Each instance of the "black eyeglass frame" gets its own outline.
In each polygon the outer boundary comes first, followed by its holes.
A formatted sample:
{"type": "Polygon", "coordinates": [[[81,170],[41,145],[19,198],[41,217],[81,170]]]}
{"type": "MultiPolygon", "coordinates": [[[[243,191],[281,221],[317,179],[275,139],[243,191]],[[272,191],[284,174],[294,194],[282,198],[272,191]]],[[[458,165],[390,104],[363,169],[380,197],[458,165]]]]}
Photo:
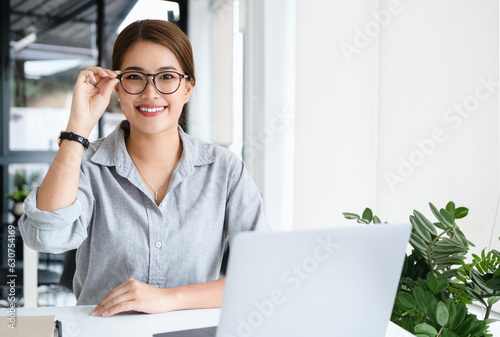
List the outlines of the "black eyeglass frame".
{"type": "Polygon", "coordinates": [[[129,94],[134,95],[138,95],[142,93],[146,90],[148,84],[149,78],[149,77],[153,77],[153,84],[155,88],[159,93],[164,94],[166,95],[175,93],[179,88],[181,83],[182,79],[189,79],[189,75],[185,74],[182,74],[175,71],[164,71],[154,74],[148,74],[138,71],[128,71],[116,76],[120,80],[120,84],[123,90],[129,94]],[[179,82],[177,88],[173,91],[169,93],[162,92],[157,86],[156,83],[156,76],[160,74],[164,74],[165,73],[174,73],[178,75],[179,77],[179,82]],[[140,74],[145,76],[146,78],[145,84],[143,90],[137,93],[132,93],[126,90],[123,85],[122,80],[123,76],[127,74],[140,74]]]}

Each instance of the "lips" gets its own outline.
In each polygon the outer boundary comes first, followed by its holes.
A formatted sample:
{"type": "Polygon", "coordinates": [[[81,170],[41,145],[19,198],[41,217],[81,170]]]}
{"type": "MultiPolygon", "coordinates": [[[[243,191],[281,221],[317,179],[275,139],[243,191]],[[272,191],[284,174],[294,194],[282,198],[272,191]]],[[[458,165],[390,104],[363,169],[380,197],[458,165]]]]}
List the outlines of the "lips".
{"type": "Polygon", "coordinates": [[[144,116],[149,117],[153,117],[159,115],[165,111],[167,107],[168,106],[148,105],[141,105],[136,107],[139,113],[140,113],[144,116]]]}

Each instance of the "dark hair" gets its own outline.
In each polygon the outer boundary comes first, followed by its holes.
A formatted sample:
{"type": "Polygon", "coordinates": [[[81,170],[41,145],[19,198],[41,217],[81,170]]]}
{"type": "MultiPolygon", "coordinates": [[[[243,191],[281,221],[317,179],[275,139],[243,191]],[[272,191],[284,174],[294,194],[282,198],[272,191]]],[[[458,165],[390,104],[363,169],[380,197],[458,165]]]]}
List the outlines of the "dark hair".
{"type": "Polygon", "coordinates": [[[195,82],[195,74],[192,48],[189,40],[185,33],[177,26],[171,22],[160,20],[140,20],[128,25],[118,36],[114,45],[112,59],[112,66],[113,70],[119,70],[122,65],[126,53],[137,41],[150,41],[161,45],[172,51],[177,58],[184,72],[188,75],[194,86],[195,82]]]}

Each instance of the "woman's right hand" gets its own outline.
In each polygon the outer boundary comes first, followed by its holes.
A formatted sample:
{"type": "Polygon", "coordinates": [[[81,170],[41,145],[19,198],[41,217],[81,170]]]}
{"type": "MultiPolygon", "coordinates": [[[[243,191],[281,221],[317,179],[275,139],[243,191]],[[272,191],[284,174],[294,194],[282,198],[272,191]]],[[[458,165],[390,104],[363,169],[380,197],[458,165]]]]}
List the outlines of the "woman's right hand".
{"type": "Polygon", "coordinates": [[[79,73],[75,86],[72,101],[70,117],[66,131],[70,131],[87,138],[91,131],[103,114],[109,104],[111,94],[115,85],[119,82],[117,75],[121,72],[95,67],[90,67],[79,73]]]}

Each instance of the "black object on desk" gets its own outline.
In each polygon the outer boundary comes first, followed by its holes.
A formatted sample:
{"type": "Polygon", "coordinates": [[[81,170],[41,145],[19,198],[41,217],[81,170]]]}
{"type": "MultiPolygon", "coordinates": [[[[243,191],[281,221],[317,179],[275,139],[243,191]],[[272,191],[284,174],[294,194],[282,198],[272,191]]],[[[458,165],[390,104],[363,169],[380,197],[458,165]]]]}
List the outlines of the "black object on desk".
{"type": "Polygon", "coordinates": [[[55,326],[54,337],[62,337],[62,322],[58,320],[55,321],[55,326]]]}
{"type": "Polygon", "coordinates": [[[215,326],[211,327],[197,329],[194,329],[186,330],[171,332],[155,334],[154,333],[153,337],[215,337],[217,328],[218,327],[215,326]]]}

